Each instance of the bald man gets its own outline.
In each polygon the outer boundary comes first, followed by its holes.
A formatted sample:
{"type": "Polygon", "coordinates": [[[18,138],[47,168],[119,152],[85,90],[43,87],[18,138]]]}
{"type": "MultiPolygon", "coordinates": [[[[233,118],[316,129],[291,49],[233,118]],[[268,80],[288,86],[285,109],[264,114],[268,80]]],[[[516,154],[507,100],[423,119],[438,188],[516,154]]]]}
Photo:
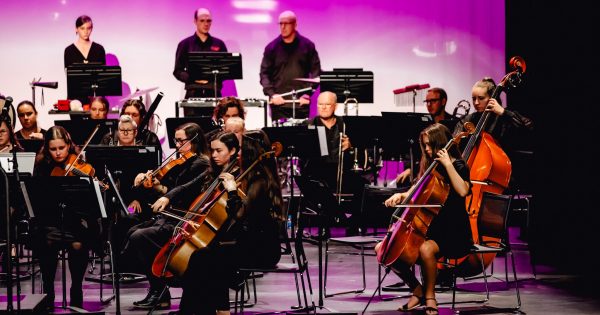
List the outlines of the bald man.
{"type": "Polygon", "coordinates": [[[316,88],[317,84],[303,82],[293,79],[298,78],[316,78],[320,75],[321,69],[320,60],[317,52],[314,43],[307,38],[299,34],[297,30],[297,19],[295,13],[291,11],[283,11],[278,18],[280,35],[272,41],[265,47],[260,72],[260,81],[265,95],[269,97],[271,108],[271,117],[274,121],[283,118],[291,118],[295,112],[294,118],[301,119],[308,118],[311,92],[298,94],[295,111],[292,109],[291,96],[282,97],[279,95],[312,86],[316,88]]]}
{"type": "MultiPolygon", "coordinates": [[[[333,194],[338,186],[338,165],[340,150],[340,133],[344,132],[344,123],[342,117],[334,115],[337,107],[337,95],[329,91],[324,91],[319,94],[318,99],[318,116],[308,120],[308,124],[314,126],[324,126],[328,148],[328,156],[303,161],[302,166],[302,174],[311,178],[320,180],[326,182],[333,194]]],[[[344,155],[343,160],[342,194],[352,194],[351,200],[349,204],[344,204],[344,211],[352,214],[348,222],[346,233],[349,236],[358,234],[361,225],[360,206],[363,188],[369,182],[359,174],[350,170],[353,163],[353,157],[349,154],[349,150],[352,146],[350,140],[346,135],[342,135],[341,142],[341,148],[344,155]]]]}
{"type": "MultiPolygon", "coordinates": [[[[196,29],[193,35],[182,40],[178,45],[176,53],[175,67],[173,73],[176,79],[184,83],[186,92],[185,98],[196,97],[221,97],[222,80],[218,80],[217,85],[217,95],[215,96],[213,81],[209,80],[196,80],[190,78],[189,67],[189,52],[201,51],[202,52],[227,52],[227,48],[222,40],[215,37],[211,36],[209,32],[212,25],[212,16],[209,10],[205,8],[200,8],[194,12],[194,24],[196,29]]],[[[184,116],[195,116],[202,115],[209,116],[213,113],[204,113],[200,108],[184,108],[184,116]]]]}

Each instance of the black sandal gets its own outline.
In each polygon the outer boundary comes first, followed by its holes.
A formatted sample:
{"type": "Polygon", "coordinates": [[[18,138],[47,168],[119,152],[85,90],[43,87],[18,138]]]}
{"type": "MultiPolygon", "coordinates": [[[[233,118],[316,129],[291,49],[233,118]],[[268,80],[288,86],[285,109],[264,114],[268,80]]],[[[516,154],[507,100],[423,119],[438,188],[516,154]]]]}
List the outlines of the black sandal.
{"type": "Polygon", "coordinates": [[[434,300],[436,305],[436,307],[434,307],[426,306],[425,310],[425,314],[430,315],[438,315],[439,313],[439,311],[437,307],[437,302],[436,298],[425,298],[423,302],[425,303],[422,303],[426,305],[426,301],[429,300],[434,300]]]}
{"type": "MultiPolygon", "coordinates": [[[[399,309],[398,307],[398,311],[405,312],[411,311],[425,304],[425,299],[416,295],[412,295],[411,298],[414,297],[415,297],[418,299],[418,303],[410,307],[409,308],[408,302],[400,307],[399,309]]],[[[409,301],[410,303],[410,299],[409,297],[409,301]]]]}

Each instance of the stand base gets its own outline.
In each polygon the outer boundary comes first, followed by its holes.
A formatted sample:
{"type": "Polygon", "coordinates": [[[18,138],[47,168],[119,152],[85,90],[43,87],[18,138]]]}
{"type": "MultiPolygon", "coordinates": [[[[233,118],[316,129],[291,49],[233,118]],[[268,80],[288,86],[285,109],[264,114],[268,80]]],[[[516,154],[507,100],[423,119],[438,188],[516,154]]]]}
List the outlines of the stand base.
{"type": "MultiPolygon", "coordinates": [[[[138,274],[130,273],[120,273],[120,279],[119,284],[127,284],[140,282],[146,280],[146,276],[138,274]]],[[[100,283],[101,282],[105,284],[112,284],[112,273],[106,273],[101,279],[100,275],[95,275],[85,276],[85,280],[92,282],[100,283]]]]}
{"type": "MultiPolygon", "coordinates": [[[[43,312],[42,301],[47,294],[22,294],[19,298],[21,299],[20,304],[20,310],[18,314],[39,314],[43,312]]],[[[7,307],[7,296],[2,295],[4,296],[0,296],[0,314],[9,314],[6,309],[7,307]]],[[[17,296],[13,296],[13,310],[12,315],[17,313],[17,296]]]]}

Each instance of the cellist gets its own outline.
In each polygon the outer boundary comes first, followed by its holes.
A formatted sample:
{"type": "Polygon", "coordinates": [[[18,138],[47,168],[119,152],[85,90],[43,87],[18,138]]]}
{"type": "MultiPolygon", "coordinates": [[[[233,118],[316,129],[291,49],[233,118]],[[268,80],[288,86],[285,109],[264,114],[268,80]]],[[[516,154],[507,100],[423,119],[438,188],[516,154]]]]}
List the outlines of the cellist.
{"type": "MultiPolygon", "coordinates": [[[[434,217],[428,229],[425,242],[420,246],[418,262],[421,266],[424,282],[420,283],[413,272],[408,267],[392,269],[402,278],[412,291],[412,295],[406,304],[400,307],[398,311],[409,311],[424,305],[426,314],[431,315],[438,314],[437,303],[434,290],[437,273],[437,262],[440,257],[459,258],[467,255],[473,243],[469,221],[467,214],[464,210],[465,198],[470,192],[469,170],[457,147],[453,146],[447,151],[442,148],[453,138],[450,132],[443,124],[436,123],[424,129],[420,134],[419,141],[422,155],[421,160],[419,178],[433,162],[438,160],[439,164],[436,170],[442,175],[451,188],[447,199],[436,217],[434,217]]],[[[395,194],[384,202],[386,206],[391,207],[398,205],[408,196],[408,192],[395,194]]]]}
{"type": "MultiPolygon", "coordinates": [[[[211,142],[212,161],[216,177],[221,178],[223,189],[228,190],[226,211],[233,220],[208,247],[198,250],[192,255],[186,272],[183,277],[182,284],[183,292],[178,314],[229,314],[229,287],[240,282],[237,272],[238,267],[275,267],[281,256],[280,244],[278,231],[283,221],[281,217],[282,201],[280,182],[277,176],[275,161],[271,158],[263,160],[254,166],[239,184],[247,196],[237,194],[237,185],[233,174],[219,172],[223,167],[238,156],[239,144],[237,137],[232,132],[221,132],[216,134],[211,142]]],[[[259,129],[246,132],[242,141],[242,170],[246,169],[266,151],[271,150],[270,143],[265,133],[259,129]]]]}
{"type": "MultiPolygon", "coordinates": [[[[152,275],[151,269],[154,258],[164,244],[168,242],[172,235],[177,221],[160,213],[170,204],[176,209],[187,209],[189,205],[201,191],[207,181],[210,167],[207,142],[200,126],[194,123],[186,123],[176,128],[175,139],[176,147],[180,154],[185,154],[189,151],[196,153],[182,164],[173,167],[160,181],[155,179],[147,190],[153,194],[156,200],[151,207],[154,213],[159,213],[152,219],[134,226],[128,231],[128,236],[121,254],[121,262],[131,264],[123,267],[128,270],[140,272],[147,276],[150,286],[147,296],[143,299],[133,303],[136,308],[150,309],[157,304],[157,308],[170,308],[170,295],[168,291],[161,298],[161,293],[166,285],[163,280],[152,275]]],[[[135,178],[134,185],[139,187],[151,171],[145,174],[141,173],[135,178]]]]}
{"type": "MultiPolygon", "coordinates": [[[[47,222],[45,226],[39,226],[34,232],[32,241],[33,249],[39,259],[43,283],[43,290],[46,296],[43,302],[47,309],[53,309],[55,296],[54,283],[57,265],[57,254],[59,250],[66,247],[68,252],[69,269],[71,277],[70,300],[70,306],[82,307],[83,301],[82,283],[88,262],[88,253],[93,244],[93,240],[99,238],[99,223],[93,220],[85,221],[81,218],[65,217],[63,224],[56,222],[47,222]],[[59,225],[63,225],[64,233],[59,225]]],[[[36,157],[33,176],[51,176],[56,169],[65,169],[67,161],[78,155],[79,150],[73,142],[69,133],[62,126],[53,126],[47,130],[44,136],[44,146],[36,157]]]]}

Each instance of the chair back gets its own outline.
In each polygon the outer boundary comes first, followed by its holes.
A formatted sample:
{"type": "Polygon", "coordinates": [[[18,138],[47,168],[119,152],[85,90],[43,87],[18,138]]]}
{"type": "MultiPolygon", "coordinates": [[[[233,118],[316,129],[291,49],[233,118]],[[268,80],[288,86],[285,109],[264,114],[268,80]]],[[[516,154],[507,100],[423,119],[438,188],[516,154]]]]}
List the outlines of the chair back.
{"type": "Polygon", "coordinates": [[[479,239],[484,239],[481,237],[489,237],[506,240],[507,234],[508,215],[509,213],[512,196],[510,195],[496,194],[488,192],[484,192],[482,198],[481,204],[478,216],[478,225],[479,239]]]}

